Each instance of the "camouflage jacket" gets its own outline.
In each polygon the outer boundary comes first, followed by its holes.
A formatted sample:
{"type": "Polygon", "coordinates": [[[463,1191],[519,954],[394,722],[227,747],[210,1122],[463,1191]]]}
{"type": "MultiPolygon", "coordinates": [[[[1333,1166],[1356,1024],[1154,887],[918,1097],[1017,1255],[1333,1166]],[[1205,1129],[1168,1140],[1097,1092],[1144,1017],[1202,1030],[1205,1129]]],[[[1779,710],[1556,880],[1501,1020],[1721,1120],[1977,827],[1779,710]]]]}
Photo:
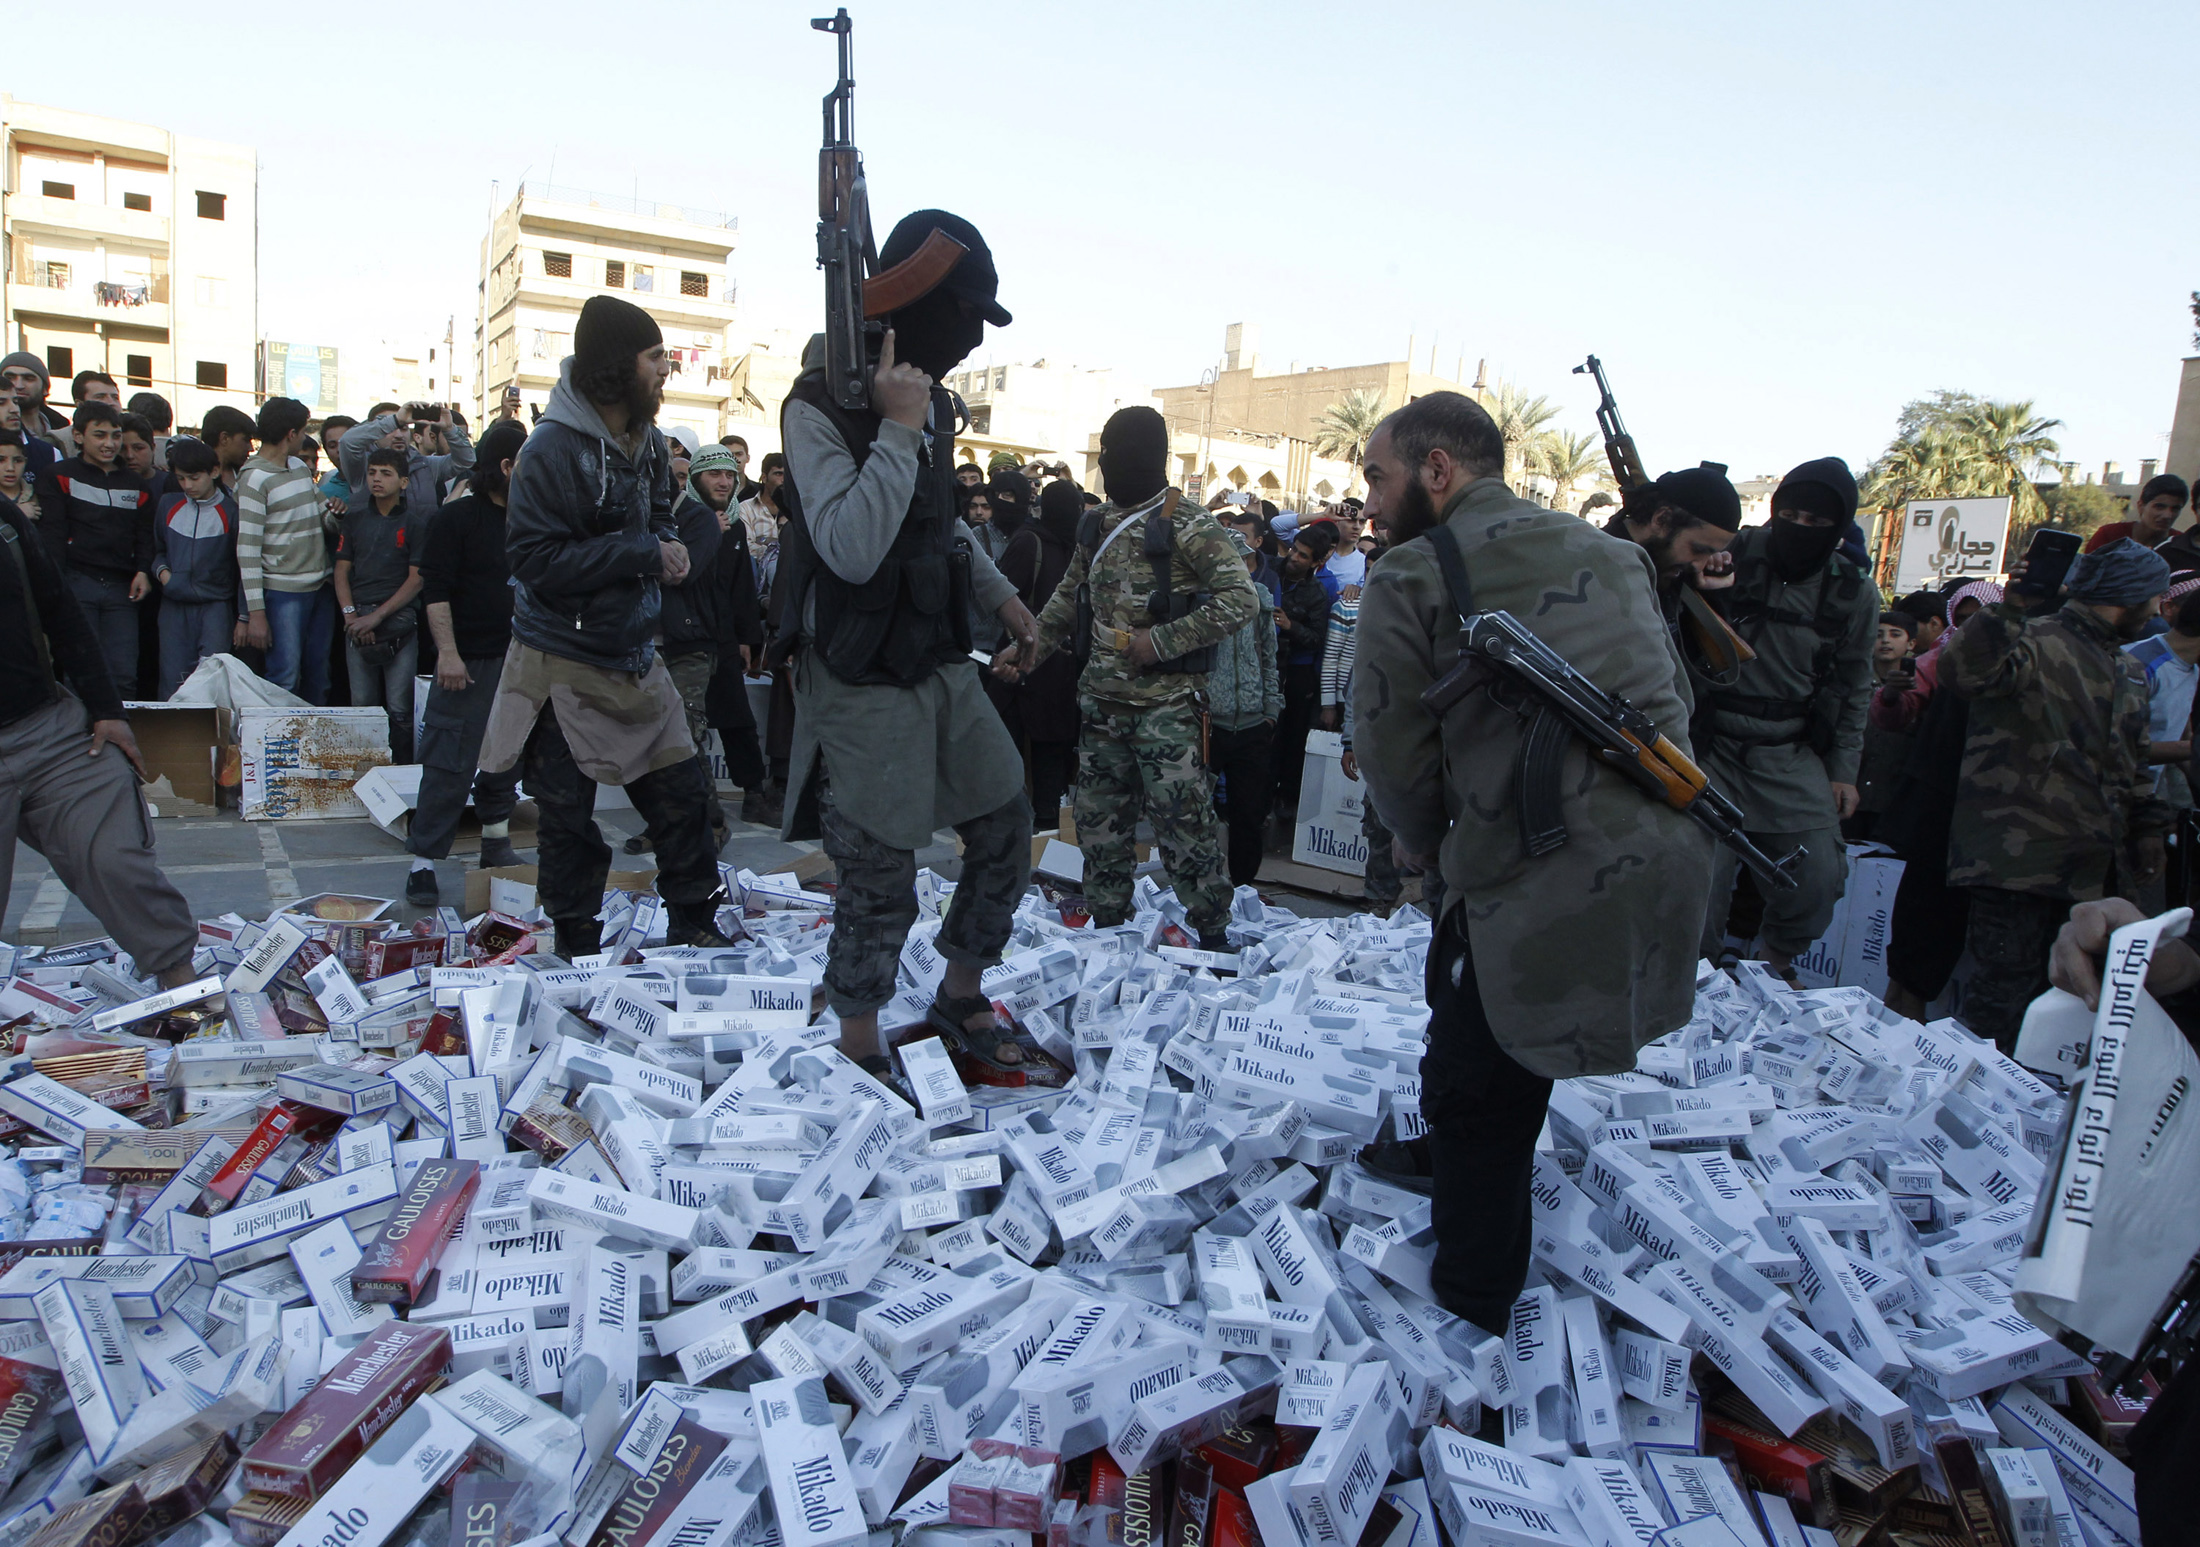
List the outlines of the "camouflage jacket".
{"type": "Polygon", "coordinates": [[[1771,526],[1744,529],[1732,543],[1737,582],[1710,596],[1757,655],[1742,665],[1731,687],[1705,689],[1709,714],[1698,718],[1699,754],[1714,783],[1741,806],[1748,831],[1790,833],[1834,826],[1837,820],[1832,783],[1857,783],[1872,683],[1870,654],[1880,608],[1878,589],[1848,558],[1836,553],[1821,572],[1792,583],[1781,580],[1763,555],[1771,526]],[[1807,741],[1814,696],[1822,687],[1830,700],[1831,747],[1822,757],[1807,741]]]}
{"type": "Polygon", "coordinates": [[[1171,488],[1149,515],[1107,544],[1106,540],[1127,514],[1111,502],[1098,507],[1098,533],[1105,546],[1095,571],[1082,542],[1073,550],[1069,566],[1038,619],[1039,659],[1070,644],[1078,586],[1090,582],[1095,636],[1092,655],[1079,677],[1079,692],[1109,707],[1141,708],[1188,702],[1204,683],[1204,674],[1151,672],[1135,668],[1112,644],[1111,632],[1149,626],[1148,600],[1154,589],[1154,570],[1142,544],[1147,523],[1172,519],[1177,526],[1170,564],[1170,587],[1177,593],[1209,592],[1210,599],[1182,619],[1152,629],[1152,642],[1163,661],[1223,640],[1256,617],[1258,602],[1251,580],[1224,527],[1212,516],[1171,488]]]}
{"type": "Polygon", "coordinates": [[[2021,608],[2004,602],[1980,610],[1941,650],[1941,681],[1972,700],[1949,850],[1948,884],[1987,886],[2076,901],[2100,899],[2137,839],[2167,831],[2170,809],[2156,796],[2147,757],[2148,690],[2143,665],[2124,652],[2110,627],[2081,604],[2068,603],[2052,615],[2027,621],[2021,608]]]}
{"type": "MultiPolygon", "coordinates": [[[[1460,624],[1427,536],[1392,549],[1370,572],[1360,602],[1352,699],[1356,756],[1378,813],[1409,851],[1440,854],[1442,877],[1465,917],[1484,1009],[1500,1045],[1531,1072],[1555,1078],[1630,1069],[1639,1046],[1690,1018],[1698,940],[1709,893],[1712,841],[1700,828],[1590,758],[1578,738],[1566,752],[1560,784],[1567,843],[1531,859],[1522,842],[1512,774],[1524,722],[1480,691],[1471,692],[1440,723],[1420,703],[1421,692],[1455,665],[1460,624]]],[[[1690,695],[1660,610],[1651,560],[1641,548],[1571,516],[1519,500],[1494,478],[1470,483],[1444,514],[1462,550],[1475,608],[1506,611],[1605,690],[1636,705],[1685,750],[1690,695]]]]}

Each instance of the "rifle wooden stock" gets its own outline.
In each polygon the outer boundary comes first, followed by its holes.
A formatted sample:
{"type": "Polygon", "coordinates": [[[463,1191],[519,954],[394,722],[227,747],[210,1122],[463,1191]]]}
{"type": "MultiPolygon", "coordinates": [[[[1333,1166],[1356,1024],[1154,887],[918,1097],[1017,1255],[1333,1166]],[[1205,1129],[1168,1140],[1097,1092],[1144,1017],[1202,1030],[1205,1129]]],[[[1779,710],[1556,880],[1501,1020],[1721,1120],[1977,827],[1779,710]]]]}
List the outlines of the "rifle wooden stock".
{"type": "Polygon", "coordinates": [[[880,319],[921,297],[942,283],[969,249],[945,232],[934,228],[916,252],[888,270],[868,276],[864,288],[864,315],[867,320],[880,319]]]}
{"type": "Polygon", "coordinates": [[[1680,603],[1684,624],[1691,640],[1697,647],[1710,674],[1716,678],[1737,670],[1743,664],[1756,659],[1756,652],[1709,603],[1695,587],[1684,583],[1680,589],[1680,603]]]}

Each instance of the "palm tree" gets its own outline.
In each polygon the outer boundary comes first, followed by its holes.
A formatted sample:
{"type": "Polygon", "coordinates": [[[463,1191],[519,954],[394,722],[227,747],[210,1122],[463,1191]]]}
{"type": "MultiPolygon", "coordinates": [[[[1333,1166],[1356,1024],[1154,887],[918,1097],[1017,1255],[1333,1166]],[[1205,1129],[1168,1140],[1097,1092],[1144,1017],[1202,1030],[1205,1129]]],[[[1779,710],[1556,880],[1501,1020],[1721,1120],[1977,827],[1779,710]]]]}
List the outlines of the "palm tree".
{"type": "Polygon", "coordinates": [[[1353,389],[1326,410],[1317,426],[1313,444],[1316,455],[1341,460],[1356,468],[1362,465],[1367,443],[1386,415],[1383,395],[1364,389],[1353,389]]]}
{"type": "Polygon", "coordinates": [[[2054,464],[2060,449],[2052,434],[2062,421],[2038,416],[2031,401],[1998,402],[1945,391],[1905,407],[1895,440],[1867,474],[1863,492],[1867,506],[1895,513],[1914,500],[2008,496],[2011,500],[2011,520],[2006,551],[2012,554],[2050,514],[2034,480],[2054,464]]]}
{"type": "Polygon", "coordinates": [[[1543,396],[1529,397],[1512,383],[1499,382],[1487,406],[1498,427],[1505,446],[1504,480],[1509,485],[1514,483],[1520,473],[1528,470],[1533,446],[1546,424],[1558,415],[1559,409],[1543,396]]]}
{"type": "Polygon", "coordinates": [[[1565,509],[1573,490],[1586,479],[1601,483],[1609,481],[1607,464],[1601,438],[1557,429],[1544,434],[1532,446],[1532,469],[1553,481],[1551,504],[1553,509],[1565,509]]]}

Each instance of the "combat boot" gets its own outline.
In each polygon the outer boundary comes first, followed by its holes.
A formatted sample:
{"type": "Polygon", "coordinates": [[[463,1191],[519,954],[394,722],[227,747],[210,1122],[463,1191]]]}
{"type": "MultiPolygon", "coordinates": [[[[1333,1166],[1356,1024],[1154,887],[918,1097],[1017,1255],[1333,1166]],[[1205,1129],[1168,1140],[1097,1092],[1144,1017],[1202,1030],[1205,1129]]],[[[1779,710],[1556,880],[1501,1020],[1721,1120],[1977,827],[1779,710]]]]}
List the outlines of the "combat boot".
{"type": "Polygon", "coordinates": [[[569,962],[581,956],[593,955],[601,951],[601,920],[593,917],[579,920],[560,920],[554,922],[554,936],[556,953],[569,962]]]}
{"type": "Polygon", "coordinates": [[[736,942],[719,931],[715,917],[727,899],[722,894],[705,902],[693,904],[667,903],[667,945],[693,946],[707,948],[729,947],[736,942]]]}

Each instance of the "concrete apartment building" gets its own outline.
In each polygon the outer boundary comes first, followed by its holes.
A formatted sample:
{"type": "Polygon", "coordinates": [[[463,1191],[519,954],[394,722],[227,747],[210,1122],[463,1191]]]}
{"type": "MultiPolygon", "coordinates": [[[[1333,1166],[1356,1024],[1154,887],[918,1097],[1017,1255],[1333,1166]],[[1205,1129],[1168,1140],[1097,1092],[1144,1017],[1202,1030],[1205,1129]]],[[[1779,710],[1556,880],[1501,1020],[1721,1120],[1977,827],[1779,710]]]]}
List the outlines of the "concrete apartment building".
{"type": "Polygon", "coordinates": [[[1043,360],[1025,364],[1000,364],[966,369],[950,374],[945,383],[963,398],[970,412],[969,431],[957,439],[961,453],[983,464],[994,451],[1007,450],[1024,460],[1080,462],[1108,418],[1122,406],[1155,406],[1150,387],[1113,369],[1057,365],[1043,360]]]}
{"type": "Polygon", "coordinates": [[[157,390],[173,404],[177,426],[194,426],[216,402],[254,412],[258,330],[256,159],[252,147],[189,138],[152,126],[37,105],[0,94],[0,324],[6,351],[27,350],[44,359],[53,378],[51,403],[66,413],[69,380],[78,370],[103,369],[115,377],[126,399],[134,389],[157,390]]]}
{"type": "Polygon", "coordinates": [[[495,412],[507,385],[516,381],[529,408],[546,406],[584,301],[598,293],[616,294],[640,306],[657,319],[674,363],[659,427],[688,426],[705,442],[723,435],[740,374],[726,347],[735,301],[728,266],[735,243],[736,222],[727,213],[527,182],[494,216],[482,244],[474,408],[484,422],[495,412]]]}
{"type": "Polygon", "coordinates": [[[1394,409],[1424,394],[1442,390],[1477,393],[1476,386],[1416,368],[1406,359],[1351,367],[1311,367],[1262,376],[1257,325],[1237,323],[1226,330],[1224,355],[1213,381],[1156,389],[1172,429],[1185,428],[1202,433],[1226,429],[1312,441],[1327,410],[1355,390],[1379,395],[1387,409],[1394,409]]]}

